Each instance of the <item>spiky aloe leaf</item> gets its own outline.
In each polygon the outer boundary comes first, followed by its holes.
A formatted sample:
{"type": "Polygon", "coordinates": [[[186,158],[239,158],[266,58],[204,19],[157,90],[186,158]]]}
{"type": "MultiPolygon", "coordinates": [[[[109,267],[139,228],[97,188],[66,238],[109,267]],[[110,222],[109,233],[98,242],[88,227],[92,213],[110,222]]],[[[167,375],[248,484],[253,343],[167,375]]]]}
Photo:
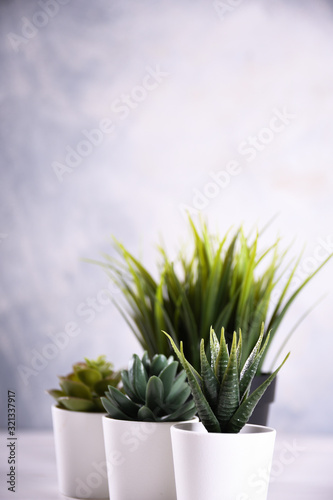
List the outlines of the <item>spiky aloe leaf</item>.
{"type": "Polygon", "coordinates": [[[239,406],[240,401],[239,386],[238,364],[237,353],[237,336],[234,332],[232,345],[228,364],[221,383],[218,397],[218,401],[216,413],[222,432],[223,432],[226,425],[239,406]]]}
{"type": "Polygon", "coordinates": [[[225,340],[224,328],[222,326],[221,332],[220,345],[218,355],[216,361],[215,367],[214,368],[215,374],[220,384],[222,382],[224,375],[228,365],[229,359],[229,354],[228,347],[225,340]]]}
{"type": "Polygon", "coordinates": [[[217,378],[207,359],[206,352],[205,354],[204,340],[202,339],[200,346],[201,373],[202,378],[202,382],[203,392],[210,406],[215,409],[217,405],[219,390],[219,383],[217,378]]]}
{"type": "Polygon", "coordinates": [[[255,407],[265,392],[268,387],[271,383],[288,358],[290,353],[288,353],[284,360],[276,370],[267,378],[265,382],[258,387],[239,407],[230,420],[226,428],[225,432],[234,433],[238,433],[242,429],[249,419],[253,412],[255,407]]]}
{"type": "Polygon", "coordinates": [[[213,329],[211,325],[210,330],[210,345],[211,363],[211,367],[214,371],[214,369],[219,351],[219,342],[214,330],[213,329]]]}
{"type": "Polygon", "coordinates": [[[237,353],[237,363],[238,373],[241,369],[242,353],[242,336],[240,328],[239,331],[239,337],[238,341],[236,355],[237,353]]]}
{"type": "Polygon", "coordinates": [[[240,378],[242,378],[244,374],[250,365],[252,364],[260,349],[264,334],[264,323],[262,323],[260,333],[257,341],[255,345],[247,359],[246,359],[241,372],[240,374],[240,378]]]}
{"type": "MultiPolygon", "coordinates": [[[[285,362],[289,355],[289,353],[276,371],[256,390],[248,397],[249,389],[257,367],[269,342],[269,333],[262,348],[261,348],[264,332],[263,326],[259,338],[241,373],[242,381],[239,372],[239,362],[241,347],[241,330],[237,341],[237,335],[235,331],[229,356],[223,329],[221,335],[218,355],[215,360],[215,366],[211,367],[208,362],[205,351],[203,339],[200,346],[201,366],[201,375],[197,374],[184,355],[182,342],[179,350],[171,337],[167,334],[173,348],[185,370],[199,416],[203,424],[209,432],[227,432],[237,433],[245,425],[263,394],[285,362]],[[212,374],[219,372],[218,366],[221,362],[222,355],[229,359],[221,381],[216,377],[218,392],[217,406],[215,404],[213,392],[209,392],[204,388],[212,382],[212,374]]],[[[214,338],[211,330],[211,338],[214,338]]],[[[213,345],[213,350],[217,347],[213,345]]]]}
{"type": "Polygon", "coordinates": [[[239,384],[240,392],[240,399],[242,399],[249,388],[256,373],[257,373],[257,369],[261,359],[264,354],[266,348],[270,338],[270,334],[267,335],[264,345],[260,351],[264,333],[264,324],[262,324],[260,335],[251,353],[247,359],[240,374],[240,380],[239,384]]]}
{"type": "Polygon", "coordinates": [[[194,401],[200,418],[202,422],[206,428],[209,432],[220,432],[220,426],[218,421],[207,400],[204,395],[196,377],[193,372],[193,368],[187,361],[182,350],[182,343],[180,351],[178,349],[176,345],[170,335],[165,332],[170,341],[172,346],[176,353],[186,373],[189,385],[190,385],[194,401]]]}

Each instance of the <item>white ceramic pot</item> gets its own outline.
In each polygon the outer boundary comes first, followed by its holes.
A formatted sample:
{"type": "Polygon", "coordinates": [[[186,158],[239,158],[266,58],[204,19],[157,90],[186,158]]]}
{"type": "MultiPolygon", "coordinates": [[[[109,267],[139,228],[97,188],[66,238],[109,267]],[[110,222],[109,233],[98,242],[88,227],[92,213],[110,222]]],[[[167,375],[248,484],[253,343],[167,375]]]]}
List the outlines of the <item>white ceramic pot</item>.
{"type": "Polygon", "coordinates": [[[172,453],[170,429],[176,422],[167,422],[159,423],[116,420],[109,417],[103,417],[103,423],[104,435],[108,474],[110,500],[176,500],[176,493],[172,453]]]}
{"type": "Polygon", "coordinates": [[[273,428],[247,424],[239,434],[208,433],[201,423],[182,423],[172,427],[171,432],[177,494],[177,500],[266,500],[276,432],[273,428]]]}
{"type": "Polygon", "coordinates": [[[107,471],[104,445],[102,420],[104,413],[76,412],[57,408],[53,405],[52,412],[59,490],[63,495],[76,498],[85,498],[104,499],[108,497],[107,471]]]}

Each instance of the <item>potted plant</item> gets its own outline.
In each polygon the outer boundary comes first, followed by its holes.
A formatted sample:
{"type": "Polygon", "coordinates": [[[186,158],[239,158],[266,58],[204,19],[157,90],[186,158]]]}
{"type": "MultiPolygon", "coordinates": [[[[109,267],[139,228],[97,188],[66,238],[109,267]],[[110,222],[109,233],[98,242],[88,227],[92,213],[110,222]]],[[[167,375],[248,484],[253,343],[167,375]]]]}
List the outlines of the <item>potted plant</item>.
{"type": "Polygon", "coordinates": [[[109,481],[109,493],[111,499],[124,500],[134,499],[139,500],[176,500],[176,494],[171,443],[170,428],[174,423],[192,419],[196,412],[195,404],[190,395],[191,391],[186,381],[186,374],[183,369],[177,374],[179,363],[171,357],[167,358],[163,355],[156,355],[150,360],[146,351],[141,359],[135,354],[130,361],[128,369],[121,372],[124,393],[111,385],[102,402],[109,416],[104,416],[103,423],[106,455],[109,481]]]}
{"type": "MultiPolygon", "coordinates": [[[[199,346],[202,337],[206,344],[209,340],[209,329],[211,325],[218,333],[224,325],[227,344],[231,348],[233,332],[241,327],[243,336],[242,366],[258,339],[261,323],[265,323],[264,339],[271,330],[266,350],[257,368],[258,386],[270,375],[282,347],[292,332],[285,334],[279,345],[275,342],[275,359],[267,374],[263,371],[263,364],[282,321],[290,307],[302,290],[332,256],[330,256],[293,291],[292,284],[300,261],[301,255],[289,271],[286,262],[287,252],[280,252],[278,239],[266,250],[259,251],[260,234],[246,237],[242,228],[228,234],[221,238],[210,233],[205,223],[198,229],[189,217],[192,245],[188,245],[171,261],[163,248],[159,248],[160,259],[157,279],[118,241],[114,239],[114,246],[119,255],[119,259],[104,255],[104,261],[91,261],[103,267],[122,293],[115,303],[139,342],[151,357],[158,352],[168,356],[173,352],[161,331],[167,329],[178,347],[183,340],[186,358],[198,370],[200,365],[199,346]]],[[[257,423],[266,423],[267,405],[262,415],[256,416],[257,423]]],[[[265,393],[264,404],[273,399],[274,394],[265,393]]],[[[274,393],[275,380],[268,390],[274,393]]]]}
{"type": "Polygon", "coordinates": [[[171,430],[177,494],[177,500],[201,500],[206,497],[212,500],[266,500],[276,430],[263,426],[247,424],[248,420],[256,405],[288,357],[289,353],[281,364],[255,392],[250,393],[252,381],[269,341],[269,333],[262,347],[264,328],[263,326],[257,342],[242,367],[242,336],[239,330],[239,338],[234,331],[230,353],[222,328],[220,342],[212,328],[210,332],[210,362],[207,357],[203,339],[200,345],[200,375],[185,358],[182,342],[179,350],[170,335],[170,342],[186,372],[201,423],[176,424],[171,430]]]}
{"type": "Polygon", "coordinates": [[[54,433],[59,489],[63,495],[76,498],[108,498],[107,476],[102,423],[102,418],[105,411],[101,403],[101,397],[109,386],[118,386],[120,381],[120,373],[113,371],[112,364],[106,361],[103,355],[94,360],[85,359],[85,361],[73,365],[73,371],[65,377],[60,376],[60,389],[54,389],[47,391],[56,401],[56,405],[52,406],[52,416],[54,433]]]}

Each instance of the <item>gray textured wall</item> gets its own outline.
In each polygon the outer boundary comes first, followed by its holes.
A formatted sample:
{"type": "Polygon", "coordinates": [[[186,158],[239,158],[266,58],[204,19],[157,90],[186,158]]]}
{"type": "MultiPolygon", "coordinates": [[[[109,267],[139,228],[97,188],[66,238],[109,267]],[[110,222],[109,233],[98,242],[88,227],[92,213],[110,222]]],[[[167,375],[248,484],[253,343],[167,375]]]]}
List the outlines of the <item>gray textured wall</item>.
{"type": "MultiPolygon", "coordinates": [[[[0,2],[1,108],[1,206],[0,231],[1,397],[4,402],[7,389],[16,390],[19,428],[49,428],[51,399],[43,392],[57,383],[56,375],[67,373],[74,361],[104,353],[120,368],[138,346],[114,307],[101,302],[101,290],[110,284],[100,270],[81,261],[81,257],[98,257],[102,251],[110,251],[110,234],[115,234],[153,270],[156,253],[154,248],[160,234],[172,253],[187,228],[182,212],[184,205],[200,210],[213,227],[225,231],[230,225],[261,226],[276,213],[280,214],[265,237],[267,243],[279,233],[286,245],[295,237],[295,253],[307,244],[298,277],[304,277],[333,249],[332,208],[333,13],[330,2],[228,1],[225,11],[209,1],[116,1],[15,0],[0,2]],[[55,348],[55,334],[68,345],[55,348]],[[214,175],[228,182],[212,185],[214,175]],[[78,327],[70,338],[72,322],[78,327]]],[[[301,326],[289,346],[293,353],[280,378],[278,396],[270,422],[284,432],[333,432],[332,374],[332,262],[299,299],[280,330],[283,337],[299,316],[325,291],[328,295],[301,326]]]]}

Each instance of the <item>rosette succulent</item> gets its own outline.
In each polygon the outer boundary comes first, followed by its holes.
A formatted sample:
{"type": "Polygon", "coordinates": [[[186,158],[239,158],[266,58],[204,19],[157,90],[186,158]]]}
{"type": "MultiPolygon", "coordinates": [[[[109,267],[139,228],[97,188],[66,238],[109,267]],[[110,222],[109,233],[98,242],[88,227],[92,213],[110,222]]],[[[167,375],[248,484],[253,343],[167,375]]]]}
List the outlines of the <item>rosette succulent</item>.
{"type": "Polygon", "coordinates": [[[195,404],[191,396],[191,390],[186,380],[186,374],[183,369],[177,374],[179,364],[171,355],[168,359],[163,355],[155,355],[151,360],[146,351],[141,358],[134,354],[129,364],[128,370],[122,370],[121,375],[124,394],[111,384],[102,400],[103,406],[111,418],[124,420],[165,422],[170,421],[189,420],[196,414],[195,404]]]}
{"type": "Polygon", "coordinates": [[[255,407],[289,355],[289,353],[279,367],[254,391],[250,394],[251,384],[261,359],[269,341],[269,334],[267,335],[263,346],[261,346],[264,335],[264,327],[263,323],[257,343],[243,365],[241,361],[242,357],[242,339],[241,330],[239,330],[238,342],[236,332],[234,332],[230,353],[225,337],[224,330],[222,327],[220,342],[213,329],[210,330],[210,363],[207,357],[203,338],[200,345],[200,375],[185,358],[182,341],[179,350],[170,335],[166,334],[187,375],[200,420],[208,432],[219,433],[238,433],[248,421],[255,407]]]}
{"type": "Polygon", "coordinates": [[[121,378],[120,372],[113,371],[113,365],[105,360],[105,356],[100,356],[95,360],[90,360],[86,358],[84,362],[80,362],[73,365],[73,370],[68,376],[59,376],[60,382],[59,381],[60,389],[54,389],[46,391],[57,401],[57,407],[73,411],[94,412],[105,412],[101,402],[101,398],[109,386],[118,386],[121,378]]]}

